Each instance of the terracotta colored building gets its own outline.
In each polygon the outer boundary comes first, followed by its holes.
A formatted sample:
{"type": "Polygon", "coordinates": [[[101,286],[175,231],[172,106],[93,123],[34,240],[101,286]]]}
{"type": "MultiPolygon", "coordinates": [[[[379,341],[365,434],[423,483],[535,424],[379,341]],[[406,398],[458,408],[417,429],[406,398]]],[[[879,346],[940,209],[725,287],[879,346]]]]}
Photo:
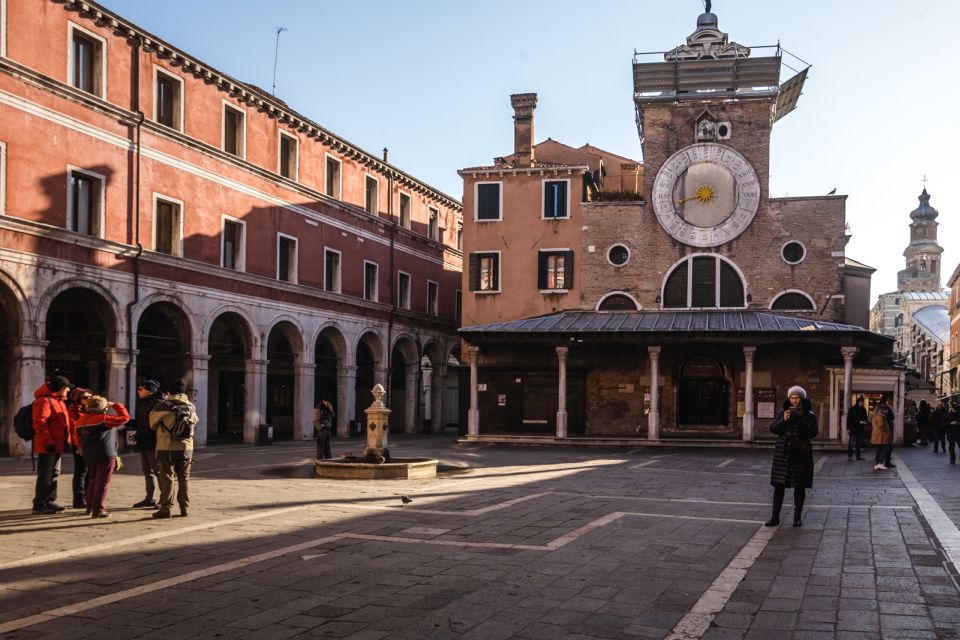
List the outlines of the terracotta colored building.
{"type": "Polygon", "coordinates": [[[198,440],[255,440],[259,423],[273,424],[277,437],[309,438],[311,409],[323,395],[337,404],[340,436],[370,401],[369,390],[376,381],[389,386],[395,430],[441,429],[447,417],[448,362],[460,347],[456,333],[461,275],[460,202],[316,123],[260,89],[230,77],[95,3],[78,1],[0,0],[0,390],[0,444],[15,452],[22,445],[12,432],[11,417],[51,371],[60,370],[74,382],[131,404],[137,380],[185,378],[201,415],[198,440]]]}
{"type": "Polygon", "coordinates": [[[751,441],[767,436],[765,424],[793,384],[805,385],[822,420],[822,439],[840,440],[846,433],[840,426],[853,391],[888,395],[898,405],[903,395],[902,372],[890,368],[890,339],[865,331],[871,267],[846,259],[845,196],[769,197],[769,160],[771,127],[796,106],[807,71],[781,82],[781,51],[758,57],[718,29],[716,14],[704,13],[686,42],[655,61],[634,59],[634,97],[643,152],[642,164],[589,146],[575,148],[550,140],[534,145],[535,94],[513,95],[515,151],[489,165],[464,169],[464,274],[463,335],[472,381],[464,380],[461,406],[467,412],[468,439],[491,440],[591,438],[646,441],[751,441]]]}

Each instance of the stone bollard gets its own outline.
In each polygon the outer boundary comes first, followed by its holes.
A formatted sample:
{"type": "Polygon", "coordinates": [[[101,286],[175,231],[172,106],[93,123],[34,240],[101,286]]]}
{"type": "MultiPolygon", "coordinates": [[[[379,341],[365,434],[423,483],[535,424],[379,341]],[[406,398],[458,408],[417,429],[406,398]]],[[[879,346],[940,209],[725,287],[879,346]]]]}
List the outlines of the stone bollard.
{"type": "Polygon", "coordinates": [[[391,410],[384,405],[382,401],[385,391],[382,385],[376,384],[372,390],[374,401],[365,411],[367,418],[367,428],[366,432],[367,446],[364,452],[364,461],[378,464],[389,460],[389,452],[384,446],[388,428],[388,421],[391,410]]]}

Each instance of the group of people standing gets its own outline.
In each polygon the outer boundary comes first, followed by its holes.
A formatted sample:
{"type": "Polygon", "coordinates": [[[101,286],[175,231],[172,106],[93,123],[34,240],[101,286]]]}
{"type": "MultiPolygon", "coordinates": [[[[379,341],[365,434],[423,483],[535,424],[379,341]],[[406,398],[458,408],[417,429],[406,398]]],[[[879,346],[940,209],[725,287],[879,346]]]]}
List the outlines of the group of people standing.
{"type": "Polygon", "coordinates": [[[956,401],[948,403],[941,399],[933,410],[925,400],[920,402],[916,415],[919,444],[926,447],[933,439],[933,454],[947,452],[947,446],[949,442],[949,464],[956,464],[957,458],[956,448],[960,442],[960,410],[956,401]]]}
{"type": "Polygon", "coordinates": [[[73,508],[84,509],[92,518],[108,518],[106,498],[112,477],[119,464],[117,432],[133,423],[147,489],[147,498],[135,504],[134,508],[157,507],[154,517],[169,518],[173,500],[175,477],[179,484],[178,500],[182,517],[187,515],[189,471],[193,447],[192,428],[198,421],[195,409],[185,392],[185,384],[179,380],[170,385],[165,396],[161,394],[159,381],[148,380],[138,388],[138,400],[134,422],[125,406],[84,388],[73,386],[65,376],[52,375],[36,391],[30,413],[33,430],[33,450],[38,460],[33,510],[34,514],[56,514],[67,508],[57,503],[58,483],[63,455],[69,452],[74,458],[73,491],[73,508]],[[178,420],[191,422],[190,438],[174,438],[173,432],[178,420]],[[160,502],[156,503],[153,498],[159,476],[160,502]]]}
{"type": "Polygon", "coordinates": [[[848,460],[852,462],[855,453],[857,460],[862,460],[863,439],[866,432],[866,426],[870,424],[870,442],[875,448],[875,470],[886,470],[897,467],[891,460],[893,435],[894,412],[886,403],[885,398],[881,397],[870,416],[864,406],[864,396],[858,396],[855,405],[848,410],[846,424],[848,435],[848,460]]]}

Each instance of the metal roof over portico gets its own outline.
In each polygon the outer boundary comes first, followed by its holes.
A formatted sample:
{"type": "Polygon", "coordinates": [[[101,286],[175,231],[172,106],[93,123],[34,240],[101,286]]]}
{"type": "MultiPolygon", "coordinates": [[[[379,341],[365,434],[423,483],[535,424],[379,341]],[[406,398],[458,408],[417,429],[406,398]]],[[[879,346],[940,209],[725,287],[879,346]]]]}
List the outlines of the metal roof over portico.
{"type": "Polygon", "coordinates": [[[777,340],[794,339],[798,341],[840,341],[855,345],[865,343],[882,347],[891,345],[893,339],[856,326],[760,311],[738,310],[694,311],[643,311],[609,312],[576,310],[506,322],[464,327],[459,332],[468,341],[497,341],[508,338],[594,338],[634,339],[648,337],[673,338],[730,338],[750,336],[777,340]]]}

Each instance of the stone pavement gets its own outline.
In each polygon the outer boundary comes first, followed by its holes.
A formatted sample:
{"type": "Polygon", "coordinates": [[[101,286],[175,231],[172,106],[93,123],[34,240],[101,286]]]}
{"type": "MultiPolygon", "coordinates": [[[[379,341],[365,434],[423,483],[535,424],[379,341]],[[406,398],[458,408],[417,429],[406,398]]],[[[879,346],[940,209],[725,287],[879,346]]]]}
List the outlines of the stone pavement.
{"type": "MultiPolygon", "coordinates": [[[[789,491],[779,529],[761,526],[769,516],[769,451],[662,449],[609,450],[457,445],[452,436],[398,437],[391,444],[395,456],[431,455],[442,460],[437,480],[339,481],[310,478],[312,443],[278,443],[271,447],[220,446],[201,451],[195,464],[190,517],[159,521],[128,507],[143,497],[143,482],[132,454],[107,495],[110,520],[93,520],[72,509],[53,517],[29,514],[33,480],[28,461],[0,460],[0,638],[343,638],[360,639],[753,638],[960,638],[960,594],[956,569],[960,515],[960,468],[926,448],[897,450],[898,469],[875,473],[871,461],[848,462],[844,453],[817,452],[815,488],[808,496],[803,528],[793,528],[789,491]]],[[[334,442],[334,454],[363,449],[355,440],[334,442]]],[[[65,465],[60,501],[69,502],[69,465],[65,465]]]]}

